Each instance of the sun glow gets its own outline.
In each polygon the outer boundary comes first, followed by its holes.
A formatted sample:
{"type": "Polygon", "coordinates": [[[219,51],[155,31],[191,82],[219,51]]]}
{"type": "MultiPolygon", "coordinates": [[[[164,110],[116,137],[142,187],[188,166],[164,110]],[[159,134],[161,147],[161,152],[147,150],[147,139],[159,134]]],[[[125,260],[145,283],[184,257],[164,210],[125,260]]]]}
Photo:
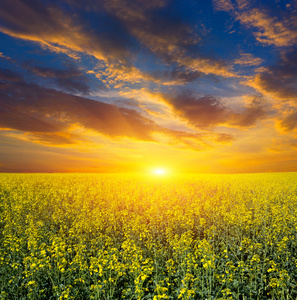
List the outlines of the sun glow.
{"type": "Polygon", "coordinates": [[[159,176],[168,174],[168,170],[167,170],[164,168],[156,168],[152,170],[152,173],[155,175],[159,175],[159,176]]]}

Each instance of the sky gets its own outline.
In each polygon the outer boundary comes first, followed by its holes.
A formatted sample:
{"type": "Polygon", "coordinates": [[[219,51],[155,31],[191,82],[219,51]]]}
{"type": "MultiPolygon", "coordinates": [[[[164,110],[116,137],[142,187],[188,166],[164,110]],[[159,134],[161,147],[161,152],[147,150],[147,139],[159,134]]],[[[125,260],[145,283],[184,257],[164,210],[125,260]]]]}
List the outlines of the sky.
{"type": "Polygon", "coordinates": [[[0,172],[141,172],[154,168],[167,168],[175,172],[220,173],[283,172],[297,171],[297,0],[84,0],[1,0],[0,19],[0,172]]]}

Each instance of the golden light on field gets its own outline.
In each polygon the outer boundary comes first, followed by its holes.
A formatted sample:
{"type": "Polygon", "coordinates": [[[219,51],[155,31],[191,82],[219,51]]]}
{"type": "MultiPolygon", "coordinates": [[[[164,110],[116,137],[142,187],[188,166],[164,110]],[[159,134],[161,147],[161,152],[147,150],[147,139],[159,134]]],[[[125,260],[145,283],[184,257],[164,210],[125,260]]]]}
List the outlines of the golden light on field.
{"type": "Polygon", "coordinates": [[[124,299],[206,299],[205,294],[210,299],[296,299],[296,268],[291,267],[296,265],[296,252],[297,200],[296,189],[297,173],[219,174],[181,174],[175,177],[174,166],[156,162],[147,165],[150,176],[139,174],[18,174],[0,173],[0,188],[6,192],[1,194],[0,220],[5,220],[5,228],[1,231],[0,248],[1,299],[124,299]],[[168,175],[161,176],[152,174],[153,170],[170,170],[168,175]],[[222,277],[229,286],[222,289],[222,277]],[[255,294],[253,298],[241,296],[255,294]],[[270,287],[267,291],[262,286],[270,287]],[[16,286],[25,287],[19,290],[16,286]],[[12,193],[15,201],[11,201],[12,193]],[[60,288],[54,290],[53,285],[60,288]]]}

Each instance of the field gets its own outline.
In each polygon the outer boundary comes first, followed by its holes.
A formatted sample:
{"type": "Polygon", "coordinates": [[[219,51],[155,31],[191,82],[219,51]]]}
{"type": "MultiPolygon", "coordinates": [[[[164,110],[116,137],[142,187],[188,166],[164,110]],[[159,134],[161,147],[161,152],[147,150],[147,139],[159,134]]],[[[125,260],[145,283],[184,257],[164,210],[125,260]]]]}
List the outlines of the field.
{"type": "Polygon", "coordinates": [[[47,174],[0,174],[0,299],[154,299],[278,299],[297,299],[297,173],[270,174],[157,176],[137,175],[47,174]]]}

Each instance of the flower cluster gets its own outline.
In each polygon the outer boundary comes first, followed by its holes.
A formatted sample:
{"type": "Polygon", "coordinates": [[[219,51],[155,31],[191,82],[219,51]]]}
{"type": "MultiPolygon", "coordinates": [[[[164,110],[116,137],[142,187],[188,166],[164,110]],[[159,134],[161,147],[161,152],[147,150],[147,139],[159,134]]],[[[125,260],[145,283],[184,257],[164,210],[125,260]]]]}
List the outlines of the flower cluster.
{"type": "Polygon", "coordinates": [[[136,300],[179,299],[183,300],[200,299],[297,299],[297,293],[297,237],[297,175],[293,173],[283,174],[224,175],[188,175],[164,178],[149,178],[141,175],[43,174],[0,174],[0,299],[98,299],[103,300],[126,299],[136,300]]]}

